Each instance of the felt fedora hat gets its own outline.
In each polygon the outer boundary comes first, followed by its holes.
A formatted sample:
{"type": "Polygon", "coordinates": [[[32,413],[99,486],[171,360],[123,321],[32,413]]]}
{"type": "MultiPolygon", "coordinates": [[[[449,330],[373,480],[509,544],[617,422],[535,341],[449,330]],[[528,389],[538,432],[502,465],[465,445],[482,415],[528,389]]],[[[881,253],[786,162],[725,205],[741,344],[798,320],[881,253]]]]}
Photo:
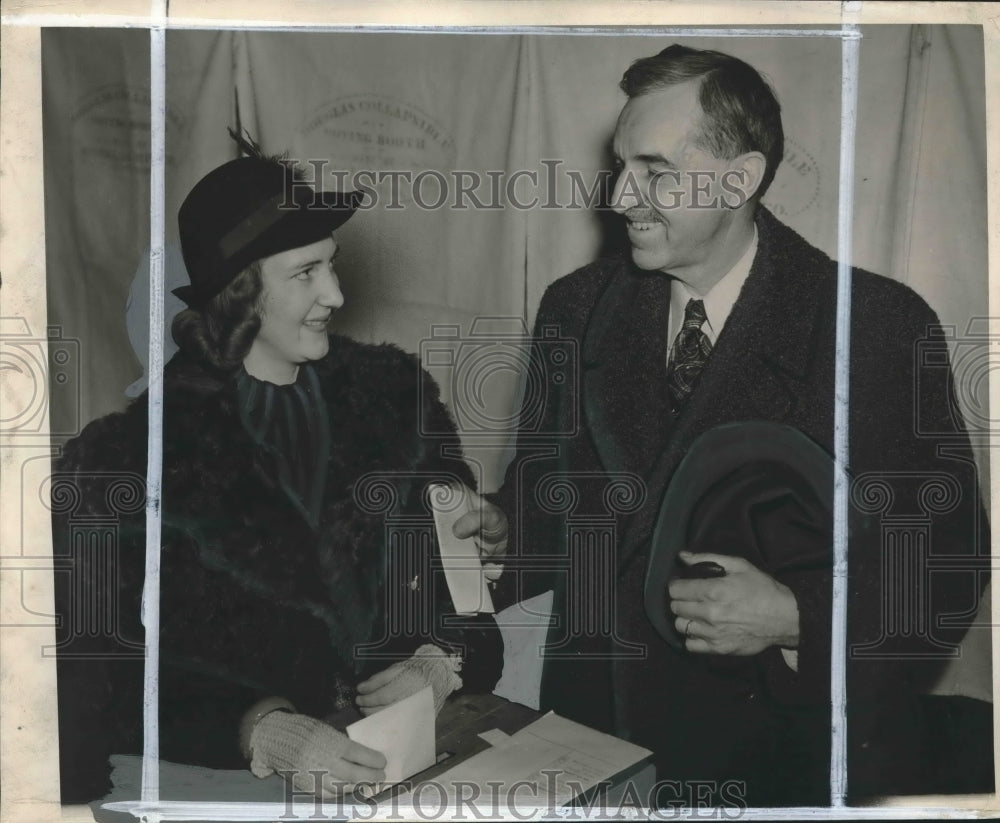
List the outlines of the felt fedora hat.
{"type": "Polygon", "coordinates": [[[191,282],[172,291],[190,306],[197,307],[219,293],[240,272],[256,260],[322,240],[353,214],[363,196],[358,192],[318,192],[296,176],[290,164],[260,157],[244,157],[226,163],[211,171],[194,186],[179,209],[178,220],[183,259],[191,282]]]}
{"type": "Polygon", "coordinates": [[[684,638],[677,632],[669,606],[668,583],[674,576],[715,576],[709,567],[706,574],[687,574],[677,554],[682,550],[740,556],[772,576],[831,565],[832,561],[833,494],[835,462],[828,452],[797,429],[784,425],[760,420],[722,425],[703,433],[693,444],[670,479],[659,508],[647,570],[644,594],[646,615],[660,635],[675,648],[684,649],[684,638]]]}

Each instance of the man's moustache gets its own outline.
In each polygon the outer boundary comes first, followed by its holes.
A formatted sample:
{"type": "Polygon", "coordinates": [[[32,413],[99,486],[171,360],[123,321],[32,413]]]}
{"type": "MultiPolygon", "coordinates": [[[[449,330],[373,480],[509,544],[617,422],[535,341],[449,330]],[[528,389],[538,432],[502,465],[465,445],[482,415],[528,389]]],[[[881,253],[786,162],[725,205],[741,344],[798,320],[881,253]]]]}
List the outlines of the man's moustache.
{"type": "Polygon", "coordinates": [[[659,221],[659,217],[654,210],[638,209],[629,210],[624,213],[624,217],[631,222],[655,222],[659,221]]]}

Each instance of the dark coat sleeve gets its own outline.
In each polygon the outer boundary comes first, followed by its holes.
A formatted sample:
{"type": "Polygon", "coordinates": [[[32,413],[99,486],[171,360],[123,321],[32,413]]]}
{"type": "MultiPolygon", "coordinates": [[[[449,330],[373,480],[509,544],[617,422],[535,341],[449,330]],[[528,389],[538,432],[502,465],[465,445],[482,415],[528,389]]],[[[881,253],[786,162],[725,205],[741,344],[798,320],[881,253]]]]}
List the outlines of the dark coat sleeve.
{"type": "Polygon", "coordinates": [[[108,758],[113,751],[139,752],[142,739],[142,686],[145,635],[139,617],[143,563],[140,555],[138,562],[123,562],[143,543],[135,518],[145,504],[145,479],[143,467],[131,459],[128,448],[131,421],[125,415],[115,414],[89,424],[79,438],[69,443],[62,458],[54,464],[52,488],[53,551],[56,568],[54,580],[61,791],[63,802],[86,802],[104,794],[110,787],[108,758]],[[124,511],[108,493],[118,484],[134,496],[124,511]]]}
{"type": "Polygon", "coordinates": [[[582,267],[548,285],[539,303],[528,352],[515,447],[500,489],[489,498],[506,514],[509,527],[508,552],[504,572],[497,584],[495,600],[499,609],[563,585],[567,558],[554,555],[565,550],[567,514],[562,508],[561,494],[567,487],[555,478],[572,476],[570,497],[591,502],[593,493],[600,499],[605,479],[590,431],[585,423],[584,380],[588,368],[585,338],[595,308],[610,283],[623,272],[621,259],[613,256],[582,267]],[[590,477],[579,476],[581,466],[590,477]]]}
{"type": "MultiPolygon", "coordinates": [[[[972,617],[989,574],[983,561],[989,553],[990,536],[969,439],[957,404],[947,345],[934,312],[910,290],[891,281],[856,270],[850,378],[850,425],[846,666],[850,789],[853,795],[920,792],[935,776],[925,773],[928,740],[919,695],[927,691],[962,638],[968,625],[960,616],[972,617]]],[[[815,722],[826,722],[822,716],[830,696],[833,575],[828,567],[777,575],[795,594],[801,616],[797,671],[792,671],[774,649],[762,656],[766,685],[777,705],[800,711],[813,704],[822,708],[815,722]]]]}
{"type": "MultiPolygon", "coordinates": [[[[962,622],[942,619],[974,609],[987,577],[985,566],[978,575],[962,570],[963,559],[982,558],[989,552],[989,531],[968,436],[957,404],[947,348],[937,317],[915,293],[883,278],[856,271],[858,289],[854,304],[850,383],[850,447],[849,566],[848,597],[850,638],[856,694],[879,694],[903,675],[913,689],[926,686],[966,630],[962,622]],[[892,565],[897,561],[890,541],[903,533],[926,538],[926,545],[913,549],[926,552],[911,575],[892,565]],[[903,595],[915,597],[910,613],[901,607],[903,595]],[[902,618],[906,625],[889,625],[888,620],[902,618]],[[905,529],[908,513],[913,529],[905,529]]],[[[793,588],[799,602],[801,626],[798,676],[785,679],[797,682],[803,695],[823,694],[829,681],[832,578],[829,570],[794,573],[781,581],[793,588]]],[[[776,691],[790,698],[795,692],[781,689],[781,675],[788,673],[779,667],[774,670],[776,691]]]]}

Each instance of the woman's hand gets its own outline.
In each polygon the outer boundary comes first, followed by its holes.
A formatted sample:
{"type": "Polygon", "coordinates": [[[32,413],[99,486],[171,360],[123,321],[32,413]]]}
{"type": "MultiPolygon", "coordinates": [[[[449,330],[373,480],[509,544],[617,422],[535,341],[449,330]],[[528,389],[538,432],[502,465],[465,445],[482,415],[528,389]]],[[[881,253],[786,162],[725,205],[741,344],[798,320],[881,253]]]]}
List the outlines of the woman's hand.
{"type": "Polygon", "coordinates": [[[290,779],[296,790],[313,793],[325,800],[333,799],[352,791],[358,784],[375,784],[384,780],[386,760],[383,754],[350,739],[346,735],[321,721],[304,715],[275,710],[257,721],[250,738],[250,747],[252,751],[251,771],[259,778],[277,772],[290,779]]]}
{"type": "Polygon", "coordinates": [[[503,567],[502,559],[506,555],[508,539],[508,520],[501,509],[467,487],[465,493],[471,509],[455,521],[452,532],[458,538],[474,537],[484,568],[484,573],[488,579],[494,581],[500,577],[503,567]]]}
{"type": "Polygon", "coordinates": [[[447,697],[454,691],[462,686],[462,681],[458,674],[461,662],[457,655],[450,655],[433,644],[426,644],[417,649],[411,658],[398,662],[379,672],[357,686],[356,704],[365,716],[375,713],[416,693],[428,685],[432,687],[436,715],[441,709],[447,697]]]}

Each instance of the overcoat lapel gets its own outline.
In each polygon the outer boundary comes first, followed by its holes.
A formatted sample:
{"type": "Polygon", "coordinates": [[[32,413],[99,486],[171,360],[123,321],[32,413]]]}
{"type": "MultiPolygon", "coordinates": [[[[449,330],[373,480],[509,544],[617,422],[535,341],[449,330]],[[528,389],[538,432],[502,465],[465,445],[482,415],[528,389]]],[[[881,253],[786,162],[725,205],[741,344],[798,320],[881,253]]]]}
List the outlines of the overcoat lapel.
{"type": "Polygon", "coordinates": [[[640,272],[623,260],[597,302],[583,340],[583,415],[587,430],[602,467],[607,474],[642,473],[649,469],[649,459],[669,428],[670,420],[666,380],[666,323],[671,281],[661,274],[640,272]]]}
{"type": "Polygon", "coordinates": [[[609,399],[621,387],[620,366],[607,356],[607,343],[613,335],[620,332],[622,308],[634,303],[638,289],[638,279],[630,276],[624,266],[611,279],[598,301],[591,323],[587,327],[583,347],[583,385],[584,419],[599,459],[605,471],[608,475],[625,471],[627,462],[626,432],[614,425],[609,399]]]}

